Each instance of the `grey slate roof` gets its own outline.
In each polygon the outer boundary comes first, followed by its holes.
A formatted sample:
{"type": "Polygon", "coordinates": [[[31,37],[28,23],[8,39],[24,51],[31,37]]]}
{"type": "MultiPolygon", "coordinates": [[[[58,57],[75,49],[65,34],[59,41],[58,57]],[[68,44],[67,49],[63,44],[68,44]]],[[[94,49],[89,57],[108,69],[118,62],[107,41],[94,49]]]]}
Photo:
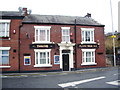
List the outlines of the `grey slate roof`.
{"type": "Polygon", "coordinates": [[[23,16],[20,12],[14,11],[0,11],[0,16],[23,16]]]}
{"type": "Polygon", "coordinates": [[[89,17],[85,17],[73,16],[64,16],[60,15],[62,16],[58,15],[40,15],[32,14],[25,16],[25,18],[20,12],[16,11],[0,11],[0,16],[9,17],[24,17],[23,23],[34,23],[49,24],[73,24],[74,26],[75,22],[75,18],[76,20],[76,24],[81,25],[88,25],[92,26],[90,25],[95,26],[105,26],[97,22],[93,19],[89,17]]]}
{"type": "Polygon", "coordinates": [[[32,14],[27,16],[26,16],[23,21],[23,23],[40,23],[45,24],[43,23],[52,24],[75,24],[75,18],[76,20],[76,24],[81,25],[85,25],[100,26],[105,26],[97,22],[91,18],[89,17],[85,17],[71,16],[67,16],[53,15],[40,15],[32,14]]]}

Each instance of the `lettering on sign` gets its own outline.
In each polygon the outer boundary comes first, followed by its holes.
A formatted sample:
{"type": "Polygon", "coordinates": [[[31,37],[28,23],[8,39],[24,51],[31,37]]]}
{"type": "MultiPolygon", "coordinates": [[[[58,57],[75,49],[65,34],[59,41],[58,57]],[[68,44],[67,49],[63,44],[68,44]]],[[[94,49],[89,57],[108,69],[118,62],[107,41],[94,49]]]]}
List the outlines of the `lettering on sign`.
{"type": "Polygon", "coordinates": [[[55,44],[30,44],[30,49],[50,49],[55,48],[55,44]]]}
{"type": "Polygon", "coordinates": [[[78,48],[98,48],[100,46],[97,44],[78,44],[78,48]]]}
{"type": "Polygon", "coordinates": [[[37,48],[41,47],[44,48],[42,47],[48,48],[48,45],[37,45],[37,48]]]}

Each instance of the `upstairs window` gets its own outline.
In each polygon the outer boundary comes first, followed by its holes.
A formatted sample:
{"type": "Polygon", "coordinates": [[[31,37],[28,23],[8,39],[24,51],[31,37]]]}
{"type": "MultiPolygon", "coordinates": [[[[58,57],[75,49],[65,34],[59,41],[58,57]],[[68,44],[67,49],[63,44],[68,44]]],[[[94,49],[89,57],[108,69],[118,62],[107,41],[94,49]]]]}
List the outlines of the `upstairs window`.
{"type": "Polygon", "coordinates": [[[10,20],[0,20],[0,37],[9,37],[10,25],[10,20]]]}
{"type": "Polygon", "coordinates": [[[43,43],[46,42],[44,43],[49,42],[50,42],[50,28],[52,27],[48,26],[34,26],[35,30],[35,42],[43,43]]]}
{"type": "Polygon", "coordinates": [[[94,43],[94,28],[81,28],[82,30],[82,43],[94,43]]]}
{"type": "Polygon", "coordinates": [[[70,42],[70,27],[62,27],[62,42],[70,42]]]}

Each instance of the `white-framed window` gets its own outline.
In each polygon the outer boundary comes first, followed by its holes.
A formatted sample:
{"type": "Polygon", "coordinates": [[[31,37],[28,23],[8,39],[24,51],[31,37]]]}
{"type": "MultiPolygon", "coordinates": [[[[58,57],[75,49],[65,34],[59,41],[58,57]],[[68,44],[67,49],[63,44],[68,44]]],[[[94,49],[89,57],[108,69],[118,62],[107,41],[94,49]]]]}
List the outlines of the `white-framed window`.
{"type": "Polygon", "coordinates": [[[82,39],[82,43],[95,43],[94,40],[94,28],[81,28],[81,33],[82,39]]]}
{"type": "Polygon", "coordinates": [[[38,49],[40,50],[35,49],[35,63],[34,67],[51,67],[52,65],[51,64],[50,53],[51,49],[40,49],[42,50],[38,49]]]}
{"type": "Polygon", "coordinates": [[[9,65],[9,53],[10,47],[0,47],[0,65],[3,65],[1,66],[0,67],[4,67],[9,65]]]}
{"type": "Polygon", "coordinates": [[[70,42],[70,27],[61,27],[62,29],[62,42],[70,42]]]}
{"type": "Polygon", "coordinates": [[[80,65],[96,65],[95,60],[95,49],[82,49],[82,64],[80,65]]]}
{"type": "Polygon", "coordinates": [[[9,37],[10,27],[10,20],[0,20],[0,37],[9,37]]]}
{"type": "Polygon", "coordinates": [[[35,30],[35,42],[40,43],[49,43],[50,41],[50,30],[51,26],[34,26],[35,30]]]}

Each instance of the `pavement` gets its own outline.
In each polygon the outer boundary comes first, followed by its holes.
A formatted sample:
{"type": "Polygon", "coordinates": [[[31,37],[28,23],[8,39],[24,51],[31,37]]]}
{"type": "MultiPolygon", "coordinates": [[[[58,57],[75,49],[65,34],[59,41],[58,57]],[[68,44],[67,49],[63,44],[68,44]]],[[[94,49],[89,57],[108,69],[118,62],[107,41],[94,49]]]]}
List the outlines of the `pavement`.
{"type": "Polygon", "coordinates": [[[39,75],[45,76],[50,75],[61,75],[68,74],[79,73],[90,72],[103,71],[111,70],[115,68],[120,68],[120,67],[106,67],[104,68],[97,68],[87,69],[83,69],[72,71],[65,71],[51,72],[39,72],[35,73],[37,72],[34,72],[30,73],[32,72],[28,73],[4,73],[0,74],[0,77],[23,77],[21,76],[25,77],[32,76],[36,75],[34,76],[39,75]]]}

